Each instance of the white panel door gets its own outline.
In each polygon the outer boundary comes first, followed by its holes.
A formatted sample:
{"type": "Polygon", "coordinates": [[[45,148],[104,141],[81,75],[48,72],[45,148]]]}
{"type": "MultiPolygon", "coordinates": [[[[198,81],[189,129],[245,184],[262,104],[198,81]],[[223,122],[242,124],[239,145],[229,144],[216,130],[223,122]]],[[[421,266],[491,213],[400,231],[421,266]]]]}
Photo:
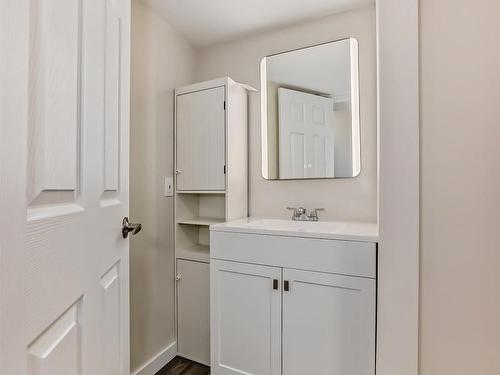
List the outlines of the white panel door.
{"type": "Polygon", "coordinates": [[[288,284],[283,293],[283,374],[290,375],[314,374],[319,375],[375,375],[375,313],[376,281],[372,279],[287,269],[283,269],[283,281],[288,284]]]}
{"type": "MultiPolygon", "coordinates": [[[[129,375],[129,265],[128,242],[121,235],[122,218],[128,214],[128,169],[130,0],[83,1],[79,0],[39,0],[25,3],[23,19],[16,20],[29,31],[26,46],[26,61],[19,61],[27,80],[26,97],[18,96],[16,105],[27,110],[26,123],[19,124],[19,134],[25,134],[21,144],[10,157],[27,161],[19,173],[27,177],[17,189],[25,191],[25,200],[17,206],[10,205],[10,211],[23,210],[25,221],[16,230],[25,236],[21,260],[15,269],[24,288],[22,322],[11,341],[22,336],[24,365],[23,375],[129,375]]],[[[2,153],[2,164],[9,162],[2,153]]]]}
{"type": "Polygon", "coordinates": [[[198,91],[177,96],[176,117],[176,184],[177,190],[225,190],[225,88],[222,86],[214,88],[198,91]]]}
{"type": "Polygon", "coordinates": [[[278,88],[279,112],[279,179],[334,177],[334,146],[333,99],[294,90],[278,88]]]}
{"type": "Polygon", "coordinates": [[[179,277],[177,284],[178,341],[177,342],[179,355],[204,364],[210,365],[210,290],[209,263],[199,262],[179,259],[177,262],[177,273],[179,277]]]}
{"type": "Polygon", "coordinates": [[[222,261],[212,259],[210,272],[211,284],[211,366],[213,374],[222,375],[250,374],[257,375],[277,375],[281,373],[281,268],[222,261]]]}

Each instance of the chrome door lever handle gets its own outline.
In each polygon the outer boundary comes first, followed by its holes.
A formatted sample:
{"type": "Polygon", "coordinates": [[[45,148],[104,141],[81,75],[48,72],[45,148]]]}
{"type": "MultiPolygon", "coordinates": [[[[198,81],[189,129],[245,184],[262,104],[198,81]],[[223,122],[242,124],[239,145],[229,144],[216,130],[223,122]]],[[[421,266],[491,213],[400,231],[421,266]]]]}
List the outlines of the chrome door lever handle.
{"type": "Polygon", "coordinates": [[[122,222],[122,234],[123,238],[127,238],[130,231],[134,235],[141,231],[142,227],[143,226],[139,223],[130,223],[128,217],[124,217],[124,218],[122,222]]]}

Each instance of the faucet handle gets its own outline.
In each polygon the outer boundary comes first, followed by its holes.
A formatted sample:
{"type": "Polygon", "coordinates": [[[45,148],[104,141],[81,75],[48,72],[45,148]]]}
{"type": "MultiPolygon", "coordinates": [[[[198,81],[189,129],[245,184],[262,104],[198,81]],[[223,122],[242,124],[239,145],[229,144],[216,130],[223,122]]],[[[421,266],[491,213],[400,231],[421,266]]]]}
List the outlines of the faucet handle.
{"type": "Polygon", "coordinates": [[[315,208],[310,211],[309,218],[313,220],[311,221],[318,221],[319,219],[318,215],[318,211],[323,211],[326,209],[322,208],[315,208]]]}
{"type": "Polygon", "coordinates": [[[302,207],[297,208],[295,207],[286,207],[287,210],[293,210],[292,219],[293,220],[299,220],[302,215],[305,214],[306,210],[302,207]]]}

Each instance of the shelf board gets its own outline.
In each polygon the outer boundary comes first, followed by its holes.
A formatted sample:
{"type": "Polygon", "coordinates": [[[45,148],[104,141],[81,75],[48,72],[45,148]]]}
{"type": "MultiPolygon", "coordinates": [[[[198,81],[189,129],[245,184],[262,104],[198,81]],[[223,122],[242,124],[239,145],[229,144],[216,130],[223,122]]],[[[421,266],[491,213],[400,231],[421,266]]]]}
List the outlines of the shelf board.
{"type": "Polygon", "coordinates": [[[223,195],[227,192],[223,191],[216,191],[198,190],[190,190],[188,191],[176,191],[177,194],[216,194],[223,195]]]}
{"type": "Polygon", "coordinates": [[[178,247],[176,250],[176,259],[182,259],[195,261],[206,262],[208,263],[210,260],[210,249],[208,245],[202,245],[198,244],[193,246],[187,247],[178,247]]]}
{"type": "Polygon", "coordinates": [[[177,220],[177,224],[190,225],[205,226],[209,226],[213,224],[221,223],[225,221],[223,218],[213,218],[200,217],[196,218],[178,218],[177,220]]]}

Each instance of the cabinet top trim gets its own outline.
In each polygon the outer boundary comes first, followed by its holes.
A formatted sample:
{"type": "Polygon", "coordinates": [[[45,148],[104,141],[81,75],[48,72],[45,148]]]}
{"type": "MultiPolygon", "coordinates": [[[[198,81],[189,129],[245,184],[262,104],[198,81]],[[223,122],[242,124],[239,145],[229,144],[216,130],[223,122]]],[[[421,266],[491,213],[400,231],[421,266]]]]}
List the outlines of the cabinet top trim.
{"type": "Polygon", "coordinates": [[[235,81],[229,77],[223,77],[214,79],[193,84],[180,87],[175,89],[175,95],[180,95],[188,93],[212,88],[222,86],[228,87],[232,86],[237,85],[248,91],[258,92],[258,90],[249,85],[241,83],[235,81]]]}

